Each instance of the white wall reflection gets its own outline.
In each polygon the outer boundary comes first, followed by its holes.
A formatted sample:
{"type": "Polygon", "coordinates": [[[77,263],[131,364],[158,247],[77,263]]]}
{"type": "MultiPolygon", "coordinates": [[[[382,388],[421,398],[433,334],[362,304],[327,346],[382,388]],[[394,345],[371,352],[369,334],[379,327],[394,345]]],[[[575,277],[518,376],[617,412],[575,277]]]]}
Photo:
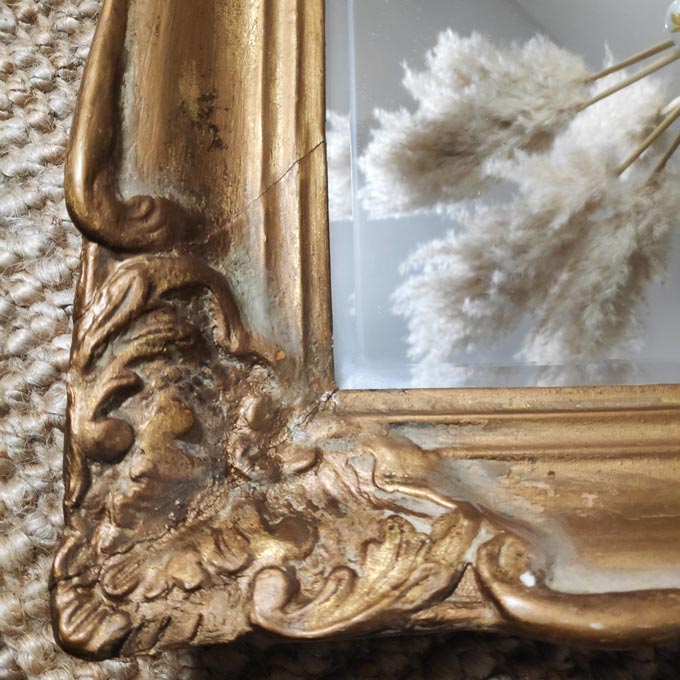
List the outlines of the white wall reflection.
{"type": "MultiPolygon", "coordinates": [[[[616,347],[609,354],[572,366],[533,366],[516,357],[530,320],[525,320],[493,346],[455,355],[438,365],[414,367],[408,356],[406,320],[394,314],[392,296],[402,281],[399,266],[419,245],[443,236],[457,225],[450,218],[432,213],[400,218],[370,219],[359,198],[365,179],[353,162],[351,182],[343,175],[344,159],[332,168],[331,177],[341,178],[330,189],[334,219],[331,223],[336,372],[340,388],[385,388],[419,386],[517,386],[541,384],[583,384],[680,382],[680,238],[674,238],[673,255],[666,277],[648,286],[644,328],[636,344],[616,347]]],[[[519,0],[327,0],[327,72],[328,110],[351,117],[351,148],[354,161],[364,152],[375,124],[373,109],[414,108],[414,102],[402,85],[404,61],[417,70],[423,67],[425,53],[435,45],[439,32],[449,27],[464,36],[478,29],[498,42],[525,41],[540,33],[584,57],[594,72],[602,66],[606,45],[621,59],[667,38],[663,25],[667,4],[666,0],[648,0],[642,9],[636,0],[599,1],[519,0]]],[[[680,61],[664,70],[664,77],[679,84],[675,89],[680,95],[680,61]]],[[[334,142],[341,146],[342,120],[335,117],[333,130],[340,131],[334,142]]]]}

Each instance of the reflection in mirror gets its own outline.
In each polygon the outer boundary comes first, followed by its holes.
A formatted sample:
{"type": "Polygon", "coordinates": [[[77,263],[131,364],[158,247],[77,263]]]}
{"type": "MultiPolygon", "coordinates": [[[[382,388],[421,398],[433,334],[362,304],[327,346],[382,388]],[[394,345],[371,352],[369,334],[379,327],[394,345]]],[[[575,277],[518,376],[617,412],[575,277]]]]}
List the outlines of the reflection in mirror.
{"type": "Polygon", "coordinates": [[[680,382],[680,151],[680,49],[673,40],[680,36],[680,3],[663,0],[573,0],[327,0],[327,55],[329,191],[332,249],[336,376],[342,389],[428,387],[640,384],[680,382]]]}

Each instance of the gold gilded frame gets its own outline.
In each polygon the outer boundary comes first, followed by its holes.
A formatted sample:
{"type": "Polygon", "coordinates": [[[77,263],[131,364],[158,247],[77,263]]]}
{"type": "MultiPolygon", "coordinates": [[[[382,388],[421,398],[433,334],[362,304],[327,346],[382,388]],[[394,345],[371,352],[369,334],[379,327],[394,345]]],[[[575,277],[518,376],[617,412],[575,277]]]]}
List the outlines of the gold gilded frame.
{"type": "Polygon", "coordinates": [[[67,207],[84,237],[81,280],[77,291],[65,462],[65,535],[54,563],[51,586],[54,633],[65,650],[87,659],[144,654],[182,646],[226,643],[254,631],[296,640],[462,629],[497,630],[596,646],[622,647],[677,638],[680,628],[680,387],[668,386],[556,389],[341,392],[333,379],[324,129],[324,0],[105,0],[79,98],[66,173],[67,207]]]}

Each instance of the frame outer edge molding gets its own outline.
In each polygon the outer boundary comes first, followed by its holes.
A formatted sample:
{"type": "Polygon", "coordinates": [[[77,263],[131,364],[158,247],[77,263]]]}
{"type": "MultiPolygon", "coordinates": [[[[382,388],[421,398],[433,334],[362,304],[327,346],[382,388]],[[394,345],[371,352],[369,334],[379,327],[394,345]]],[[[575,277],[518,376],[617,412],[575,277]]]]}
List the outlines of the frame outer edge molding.
{"type": "Polygon", "coordinates": [[[54,562],[50,586],[54,632],[61,646],[77,656],[96,659],[154,653],[164,649],[229,642],[253,631],[293,639],[467,629],[501,630],[599,646],[621,646],[676,638],[680,622],[680,590],[645,590],[639,543],[653,572],[673,562],[666,545],[676,537],[680,394],[677,387],[507,391],[337,392],[333,383],[324,131],[324,0],[105,0],[82,87],[65,174],[68,211],[85,238],[75,314],[65,458],[65,535],[54,562]],[[641,578],[617,592],[555,590],[560,568],[568,572],[575,554],[588,577],[608,574],[613,560],[639,569],[641,578]],[[619,540],[617,516],[630,542],[619,540]]]}

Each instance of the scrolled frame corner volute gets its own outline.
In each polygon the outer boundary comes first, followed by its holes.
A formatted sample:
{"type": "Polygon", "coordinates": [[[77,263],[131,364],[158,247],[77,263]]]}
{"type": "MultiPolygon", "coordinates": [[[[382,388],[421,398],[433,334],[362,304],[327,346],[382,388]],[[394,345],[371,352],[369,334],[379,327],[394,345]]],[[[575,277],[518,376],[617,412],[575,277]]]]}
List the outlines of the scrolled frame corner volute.
{"type": "Polygon", "coordinates": [[[651,388],[622,408],[623,392],[608,395],[554,390],[495,395],[491,392],[338,393],[332,371],[329,258],[325,184],[323,0],[200,0],[200,14],[178,0],[105,0],[81,90],[65,174],[68,210],[84,236],[82,276],[77,293],[65,461],[65,535],[55,559],[50,586],[55,637],[71,654],[94,659],[155,653],[164,649],[229,642],[254,631],[297,640],[460,629],[502,630],[596,645],[616,645],[672,639],[678,633],[680,598],[674,589],[574,595],[554,592],[542,567],[548,558],[532,520],[544,511],[542,490],[524,516],[492,509],[461,474],[486,475],[502,466],[512,484],[509,459],[528,466],[543,452],[574,477],[574,450],[597,455],[662,453],[680,408],[678,391],[651,388]],[[644,421],[645,435],[630,435],[644,421]]]}

